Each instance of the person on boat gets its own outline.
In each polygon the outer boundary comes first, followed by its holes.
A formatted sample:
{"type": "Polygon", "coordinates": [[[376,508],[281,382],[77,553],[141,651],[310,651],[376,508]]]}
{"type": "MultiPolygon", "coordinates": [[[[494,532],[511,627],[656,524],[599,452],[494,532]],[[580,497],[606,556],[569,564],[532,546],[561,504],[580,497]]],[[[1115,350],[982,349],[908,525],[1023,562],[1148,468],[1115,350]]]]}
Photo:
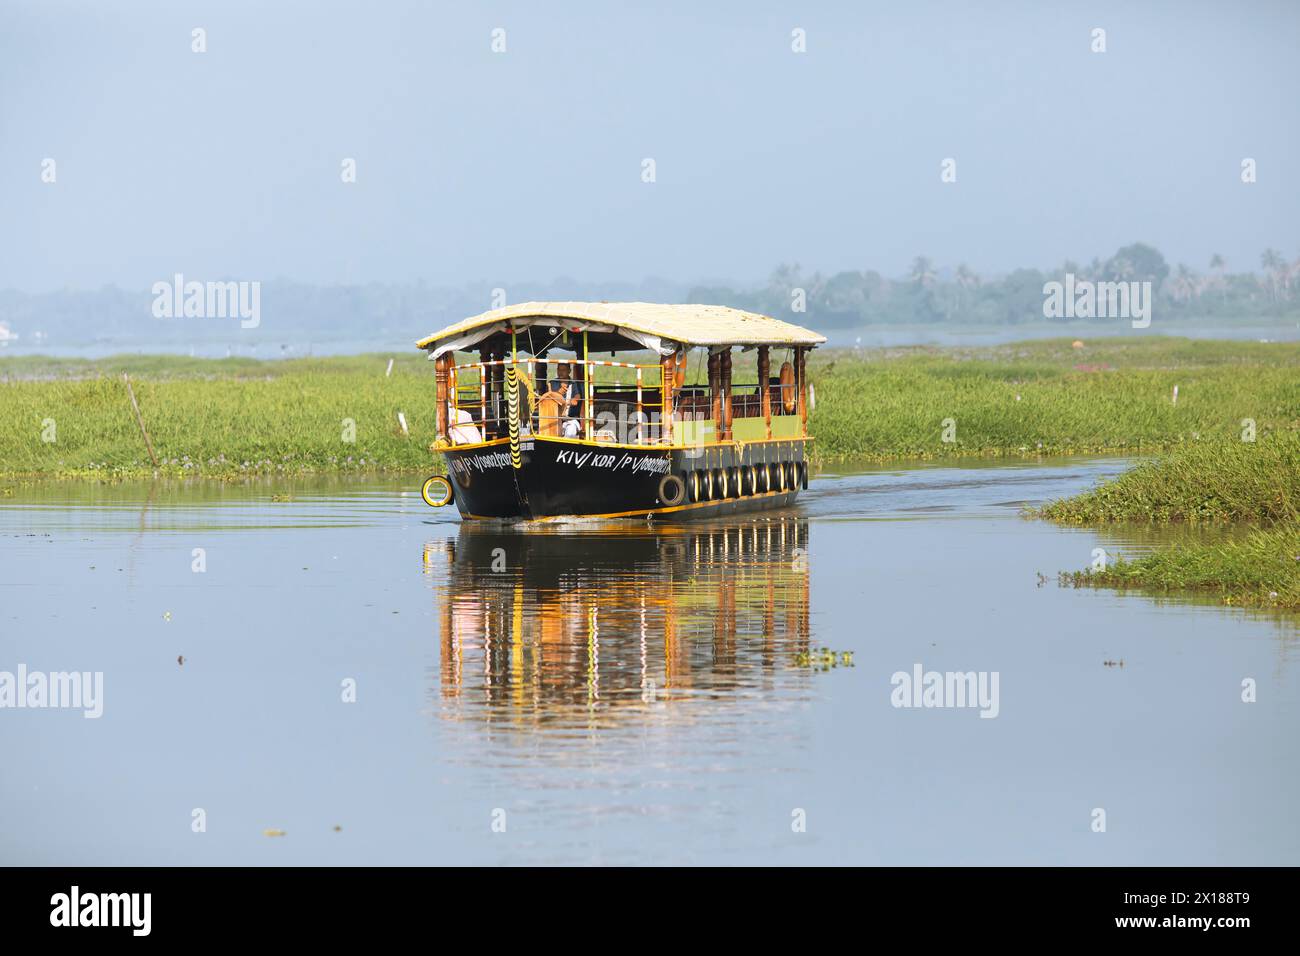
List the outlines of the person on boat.
{"type": "Polygon", "coordinates": [[[557,377],[548,382],[548,391],[537,399],[539,433],[545,436],[573,438],[577,437],[580,423],[572,417],[578,400],[573,394],[573,387],[564,380],[568,378],[568,365],[559,362],[557,369],[557,377]]]}
{"type": "Polygon", "coordinates": [[[562,438],[578,438],[581,433],[580,409],[581,401],[575,382],[573,365],[569,363],[557,363],[558,378],[552,382],[551,388],[559,397],[563,409],[558,429],[562,438]]]}
{"type": "Polygon", "coordinates": [[[449,434],[452,444],[474,444],[482,441],[482,435],[473,417],[469,411],[464,409],[454,409],[454,423],[449,430],[449,434]]]}

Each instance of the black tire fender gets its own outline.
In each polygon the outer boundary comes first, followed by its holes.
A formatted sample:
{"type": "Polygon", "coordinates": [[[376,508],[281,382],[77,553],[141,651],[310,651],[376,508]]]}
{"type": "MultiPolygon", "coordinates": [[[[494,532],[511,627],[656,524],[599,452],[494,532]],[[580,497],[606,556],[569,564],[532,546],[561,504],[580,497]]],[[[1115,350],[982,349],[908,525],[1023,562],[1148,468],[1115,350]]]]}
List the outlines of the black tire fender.
{"type": "Polygon", "coordinates": [[[661,504],[670,507],[680,505],[686,497],[686,485],[682,478],[673,474],[667,474],[662,477],[658,486],[658,498],[661,504]]]}

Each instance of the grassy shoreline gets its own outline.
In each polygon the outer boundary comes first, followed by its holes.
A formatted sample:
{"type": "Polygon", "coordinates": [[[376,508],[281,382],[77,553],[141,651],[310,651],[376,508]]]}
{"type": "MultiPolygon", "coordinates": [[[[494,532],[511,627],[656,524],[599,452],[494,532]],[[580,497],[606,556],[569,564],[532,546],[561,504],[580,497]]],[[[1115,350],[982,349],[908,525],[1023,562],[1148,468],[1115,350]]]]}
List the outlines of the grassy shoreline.
{"type": "MultiPolygon", "coordinates": [[[[1099,340],[1075,349],[1067,338],[984,348],[827,349],[814,352],[810,367],[817,402],[810,419],[820,461],[1034,457],[1088,454],[1153,454],[1197,443],[1236,438],[1242,418],[1252,418],[1260,435],[1295,428],[1300,384],[1300,345],[1148,338],[1099,340]]],[[[97,360],[21,357],[0,359],[0,478],[15,481],[55,478],[106,480],[160,475],[228,479],[267,475],[434,472],[441,467],[428,449],[433,440],[433,373],[422,353],[283,360],[197,359],[175,356],[120,356],[97,360]],[[152,467],[120,376],[128,373],[161,466],[152,467]],[[409,434],[397,422],[402,412],[409,434]]]]}
{"type": "Polygon", "coordinates": [[[1188,541],[1135,558],[1114,560],[1104,568],[1061,573],[1062,583],[1076,587],[1136,589],[1149,593],[1210,593],[1227,605],[1300,609],[1300,434],[1290,432],[1248,442],[1219,441],[1180,449],[1163,459],[1144,464],[1085,493],[1037,509],[1037,515],[1060,523],[1097,526],[1121,521],[1168,525],[1181,523],[1248,529],[1244,537],[1224,535],[1218,540],[1188,541]]]}
{"type": "Polygon", "coordinates": [[[1199,441],[1238,438],[1243,418],[1252,419],[1259,435],[1294,428],[1300,400],[1300,345],[1153,339],[1103,339],[1075,349],[1069,340],[1037,341],[983,349],[905,349],[863,354],[829,350],[810,365],[819,403],[812,421],[818,454],[827,460],[856,457],[877,459],[1066,456],[1085,454],[1150,455],[1199,441]]]}
{"type": "Polygon", "coordinates": [[[12,412],[0,421],[0,476],[16,480],[67,479],[115,480],[157,476],[238,479],[247,477],[433,470],[432,378],[429,364],[419,355],[394,357],[392,375],[385,375],[389,355],[271,361],[244,359],[205,360],[166,356],[124,356],[98,360],[0,361],[0,404],[12,412]],[[154,468],[134,416],[122,374],[127,372],[160,466],[154,468]],[[406,415],[409,435],[402,432],[397,413],[406,415]]]}
{"type": "Polygon", "coordinates": [[[1258,437],[1256,441],[1212,441],[1181,447],[1158,461],[1147,462],[1081,495],[1048,504],[1037,512],[1040,517],[1067,524],[1094,525],[1116,522],[1258,523],[1268,525],[1300,521],[1300,431],[1258,437]]]}
{"type": "Polygon", "coordinates": [[[1159,551],[1133,559],[1118,559],[1102,570],[1087,570],[1061,573],[1061,583],[1076,587],[1093,587],[1123,590],[1134,589],[1150,594],[1198,593],[1216,596],[1224,605],[1300,610],[1300,530],[1292,528],[1253,529],[1244,539],[1186,545],[1159,551]]]}

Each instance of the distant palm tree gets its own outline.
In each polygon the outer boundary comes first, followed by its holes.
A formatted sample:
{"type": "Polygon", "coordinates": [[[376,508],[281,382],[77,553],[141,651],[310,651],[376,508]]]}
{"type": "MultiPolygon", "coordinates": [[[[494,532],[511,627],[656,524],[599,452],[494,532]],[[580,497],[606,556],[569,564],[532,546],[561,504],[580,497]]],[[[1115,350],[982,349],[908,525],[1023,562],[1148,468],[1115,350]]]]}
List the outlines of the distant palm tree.
{"type": "Polygon", "coordinates": [[[1226,261],[1221,254],[1216,253],[1211,256],[1209,264],[1210,269],[1215,273],[1215,284],[1220,289],[1222,301],[1226,302],[1226,283],[1224,275],[1226,265],[1226,261]]]}
{"type": "Polygon", "coordinates": [[[801,269],[798,263],[790,264],[783,263],[774,268],[770,281],[770,285],[783,291],[793,287],[801,285],[801,269]]]}
{"type": "Polygon", "coordinates": [[[923,256],[916,256],[913,261],[909,278],[913,282],[921,286],[927,286],[934,281],[935,277],[931,260],[923,256]]]}
{"type": "Polygon", "coordinates": [[[954,272],[957,285],[957,299],[959,307],[965,308],[968,298],[968,290],[977,287],[981,281],[979,275],[972,271],[966,264],[961,263],[954,272]]]}
{"type": "Polygon", "coordinates": [[[1274,300],[1278,298],[1278,287],[1280,275],[1286,266],[1286,262],[1278,251],[1269,248],[1262,253],[1260,261],[1270,281],[1274,300]]]}

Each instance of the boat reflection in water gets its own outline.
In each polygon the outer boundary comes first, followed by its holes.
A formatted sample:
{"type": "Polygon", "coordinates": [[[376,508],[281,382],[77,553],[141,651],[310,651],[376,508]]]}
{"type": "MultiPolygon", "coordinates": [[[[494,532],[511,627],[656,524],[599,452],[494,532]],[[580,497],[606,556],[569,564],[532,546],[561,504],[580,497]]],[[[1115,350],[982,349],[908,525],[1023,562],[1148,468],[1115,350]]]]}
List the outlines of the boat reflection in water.
{"type": "Polygon", "coordinates": [[[513,529],[479,523],[463,523],[457,538],[428,544],[424,556],[426,573],[436,575],[441,659],[440,692],[445,717],[497,720],[523,726],[590,725],[675,701],[723,698],[806,685],[808,674],[795,664],[809,649],[808,521],[795,516],[774,516],[725,525],[621,526],[513,529]]]}

